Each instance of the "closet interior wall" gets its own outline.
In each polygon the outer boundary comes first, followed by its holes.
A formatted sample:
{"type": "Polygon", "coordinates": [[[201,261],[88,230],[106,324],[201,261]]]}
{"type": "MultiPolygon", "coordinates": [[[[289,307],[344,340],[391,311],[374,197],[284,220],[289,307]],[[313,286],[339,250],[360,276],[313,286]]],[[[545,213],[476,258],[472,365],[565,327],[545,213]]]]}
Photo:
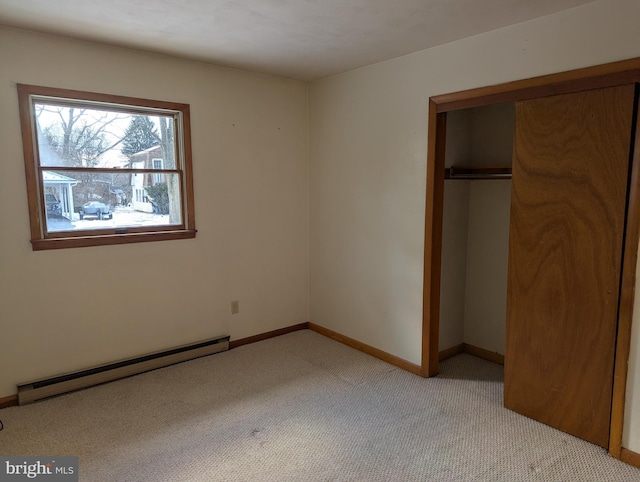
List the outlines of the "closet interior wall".
{"type": "MultiPolygon", "coordinates": [[[[444,199],[439,346],[441,351],[463,343],[503,355],[505,344],[508,249],[511,185],[511,180],[480,179],[468,180],[451,179],[445,181],[444,199]]],[[[513,102],[447,112],[445,167],[510,167],[512,158],[515,109],[513,102]]]]}

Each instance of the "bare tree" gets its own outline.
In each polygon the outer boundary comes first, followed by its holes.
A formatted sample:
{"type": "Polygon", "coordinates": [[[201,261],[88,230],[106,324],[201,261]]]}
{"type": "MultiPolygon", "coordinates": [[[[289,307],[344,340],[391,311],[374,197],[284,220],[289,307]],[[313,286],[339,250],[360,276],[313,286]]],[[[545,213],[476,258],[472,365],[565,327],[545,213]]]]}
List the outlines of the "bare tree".
{"type": "Polygon", "coordinates": [[[66,161],[68,167],[95,167],[101,155],[115,147],[122,142],[122,137],[110,131],[110,127],[123,117],[100,111],[67,107],[56,107],[36,104],[36,116],[38,124],[38,131],[58,155],[60,160],[66,161]],[[44,112],[58,116],[58,121],[42,127],[40,120],[44,112]]]}
{"type": "MultiPolygon", "coordinates": [[[[124,117],[106,112],[92,109],[36,104],[36,118],[38,135],[40,139],[40,164],[45,166],[82,167],[97,167],[103,154],[119,145],[123,138],[112,131],[113,125],[124,117]]],[[[74,190],[74,200],[77,205],[96,198],[110,199],[110,175],[97,172],[82,171],[73,174],[79,184],[74,190]]]]}

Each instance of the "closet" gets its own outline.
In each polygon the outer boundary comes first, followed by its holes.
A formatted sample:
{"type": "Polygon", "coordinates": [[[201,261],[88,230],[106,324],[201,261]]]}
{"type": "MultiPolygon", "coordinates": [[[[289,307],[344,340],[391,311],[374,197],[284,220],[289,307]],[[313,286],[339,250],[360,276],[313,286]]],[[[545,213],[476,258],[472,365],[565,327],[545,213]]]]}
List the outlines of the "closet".
{"type": "Polygon", "coordinates": [[[504,357],[506,317],[508,242],[511,187],[511,173],[515,112],[514,102],[454,111],[447,116],[447,137],[446,141],[442,239],[442,265],[440,311],[440,346],[442,351],[463,344],[466,351],[483,350],[504,357]]]}
{"type": "Polygon", "coordinates": [[[505,378],[504,407],[609,449],[611,454],[620,458],[626,380],[640,228],[640,149],[634,148],[640,137],[636,118],[640,77],[640,58],[601,66],[430,98],[427,183],[423,341],[423,374],[437,374],[438,354],[452,347],[476,347],[487,353],[504,354],[505,378]]]}

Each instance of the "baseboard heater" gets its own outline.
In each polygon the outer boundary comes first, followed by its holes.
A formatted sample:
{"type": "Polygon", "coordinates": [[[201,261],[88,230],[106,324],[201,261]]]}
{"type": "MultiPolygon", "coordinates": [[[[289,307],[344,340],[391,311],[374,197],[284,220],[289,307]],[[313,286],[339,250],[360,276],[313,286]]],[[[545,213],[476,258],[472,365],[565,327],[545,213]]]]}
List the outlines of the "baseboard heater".
{"type": "Polygon", "coordinates": [[[18,405],[24,405],[46,398],[104,383],[208,355],[229,350],[229,335],[196,343],[177,347],[159,352],[154,353],[76,372],[18,385],[18,405]]]}

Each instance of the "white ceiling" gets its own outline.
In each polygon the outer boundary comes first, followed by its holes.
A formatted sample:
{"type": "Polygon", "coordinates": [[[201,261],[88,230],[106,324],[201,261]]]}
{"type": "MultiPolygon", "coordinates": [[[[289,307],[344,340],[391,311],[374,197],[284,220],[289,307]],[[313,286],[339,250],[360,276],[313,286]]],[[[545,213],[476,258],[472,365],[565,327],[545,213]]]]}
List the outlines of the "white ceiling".
{"type": "Polygon", "coordinates": [[[300,80],[313,80],[546,15],[587,3],[594,0],[0,0],[0,24],[36,30],[185,57],[300,80]]]}

